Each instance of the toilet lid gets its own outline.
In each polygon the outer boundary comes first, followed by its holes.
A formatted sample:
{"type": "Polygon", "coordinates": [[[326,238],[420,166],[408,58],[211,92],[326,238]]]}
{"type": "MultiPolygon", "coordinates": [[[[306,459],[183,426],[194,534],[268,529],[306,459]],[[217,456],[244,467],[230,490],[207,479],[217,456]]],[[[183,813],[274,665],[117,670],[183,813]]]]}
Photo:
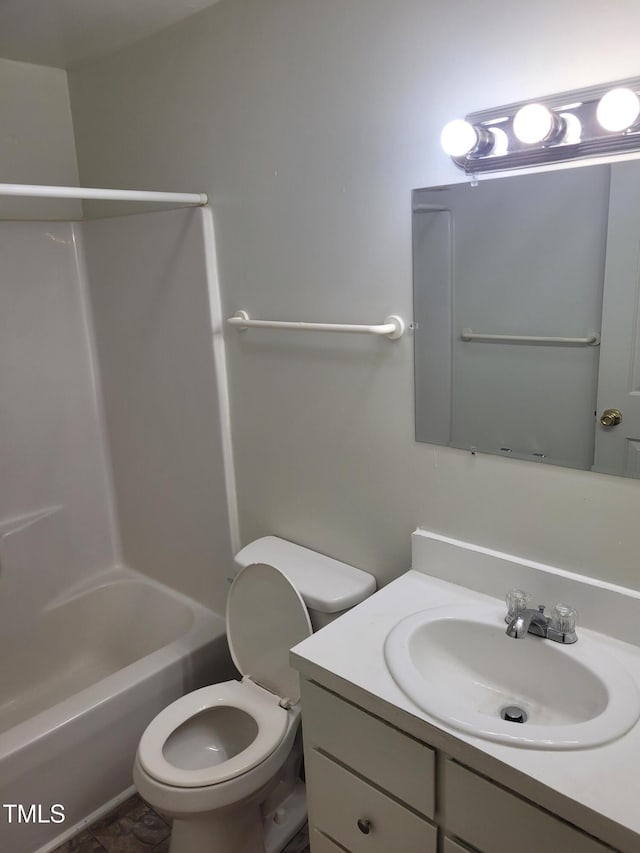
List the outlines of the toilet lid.
{"type": "Polygon", "coordinates": [[[289,649],[313,633],[308,613],[299,593],[282,572],[272,566],[256,563],[243,568],[235,578],[229,591],[226,609],[227,633],[230,650],[234,663],[241,673],[282,698],[288,698],[294,704],[300,700],[299,680],[296,671],[289,666],[289,649]]]}

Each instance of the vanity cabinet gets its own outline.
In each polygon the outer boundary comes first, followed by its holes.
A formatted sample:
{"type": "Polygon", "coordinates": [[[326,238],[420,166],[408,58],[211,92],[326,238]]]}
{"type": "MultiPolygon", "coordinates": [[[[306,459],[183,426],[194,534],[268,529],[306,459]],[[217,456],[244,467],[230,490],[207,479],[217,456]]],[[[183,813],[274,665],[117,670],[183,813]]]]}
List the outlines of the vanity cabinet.
{"type": "Polygon", "coordinates": [[[472,845],[474,849],[490,851],[494,853],[512,853],[515,846],[520,853],[538,853],[542,850],[575,851],[582,853],[603,853],[612,849],[542,809],[482,777],[452,760],[446,759],[443,764],[443,795],[445,814],[445,824],[447,832],[472,845]],[[488,820],[489,815],[495,818],[488,820]]]}
{"type": "Polygon", "coordinates": [[[310,681],[302,681],[303,730],[311,844],[311,853],[435,853],[439,850],[448,853],[513,853],[538,853],[542,849],[552,851],[579,851],[583,853],[605,853],[613,849],[541,808],[489,780],[379,718],[310,681]]]}
{"type": "Polygon", "coordinates": [[[406,852],[437,853],[437,829],[433,821],[435,814],[435,750],[314,684],[304,681],[302,691],[303,733],[312,844],[313,853],[334,849],[326,846],[326,840],[337,842],[338,849],[358,853],[390,853],[395,850],[406,852]]]}

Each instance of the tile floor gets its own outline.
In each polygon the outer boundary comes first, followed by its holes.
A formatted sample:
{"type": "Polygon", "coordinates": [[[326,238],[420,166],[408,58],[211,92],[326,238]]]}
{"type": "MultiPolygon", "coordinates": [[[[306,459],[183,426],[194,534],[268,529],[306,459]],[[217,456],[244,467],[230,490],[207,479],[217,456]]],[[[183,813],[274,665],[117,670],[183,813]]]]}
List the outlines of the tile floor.
{"type": "MultiPolygon", "coordinates": [[[[86,830],[57,849],[53,853],[168,853],[170,830],[169,824],[136,795],[126,801],[105,817],[90,826],[86,830]]],[[[282,853],[309,853],[309,841],[306,825],[287,846],[282,853]]]]}

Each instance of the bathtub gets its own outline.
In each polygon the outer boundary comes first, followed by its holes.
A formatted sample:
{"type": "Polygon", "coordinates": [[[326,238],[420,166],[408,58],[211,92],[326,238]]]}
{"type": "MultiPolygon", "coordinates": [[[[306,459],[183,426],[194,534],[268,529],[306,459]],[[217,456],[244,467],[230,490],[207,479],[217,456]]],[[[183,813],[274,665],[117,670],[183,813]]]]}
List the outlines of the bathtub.
{"type": "Polygon", "coordinates": [[[172,700],[202,685],[233,677],[227,649],[224,619],[199,604],[128,569],[115,569],[46,608],[20,640],[0,648],[0,850],[15,853],[46,853],[131,793],[133,760],[138,741],[148,722],[172,700]]]}

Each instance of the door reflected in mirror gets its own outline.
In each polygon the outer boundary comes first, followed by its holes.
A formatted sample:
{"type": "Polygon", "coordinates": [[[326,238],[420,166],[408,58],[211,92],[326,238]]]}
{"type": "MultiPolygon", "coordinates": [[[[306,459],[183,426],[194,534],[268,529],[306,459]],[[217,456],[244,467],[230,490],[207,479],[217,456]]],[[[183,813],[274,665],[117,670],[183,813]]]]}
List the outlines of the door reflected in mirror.
{"type": "Polygon", "coordinates": [[[505,177],[413,191],[416,440],[551,464],[640,478],[640,160],[505,177]]]}

